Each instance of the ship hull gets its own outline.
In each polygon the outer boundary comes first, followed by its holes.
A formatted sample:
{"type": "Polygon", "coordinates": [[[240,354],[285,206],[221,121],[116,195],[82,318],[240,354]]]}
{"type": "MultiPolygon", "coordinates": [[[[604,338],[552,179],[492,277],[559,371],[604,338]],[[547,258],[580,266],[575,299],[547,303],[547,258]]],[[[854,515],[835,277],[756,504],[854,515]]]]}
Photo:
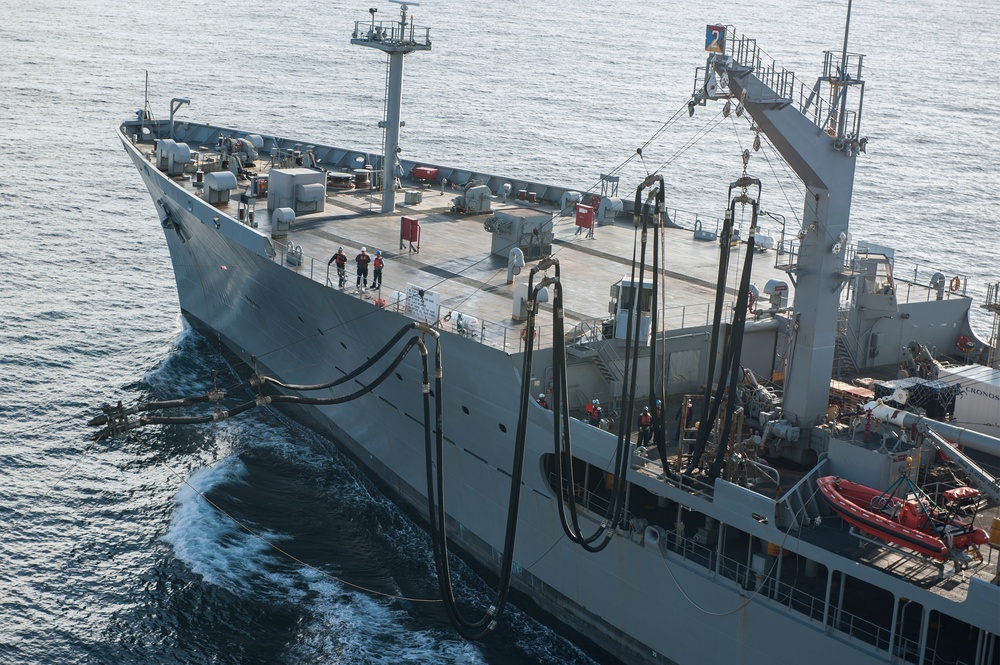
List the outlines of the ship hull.
{"type": "MultiPolygon", "coordinates": [[[[828,612],[795,613],[780,602],[778,593],[762,593],[748,564],[727,572],[708,552],[709,566],[670,549],[666,535],[655,540],[622,528],[603,551],[590,555],[563,536],[556,500],[542,459],[552,451],[550,412],[532,406],[528,413],[527,448],[512,585],[549,614],[587,636],[613,656],[630,663],[760,662],[799,663],[805,653],[819,654],[815,662],[884,663],[884,655],[849,637],[831,638],[828,612]]],[[[287,382],[316,383],[338,378],[361,364],[411,319],[327,287],[274,261],[268,239],[218,212],[152,167],[124,135],[120,136],[156,204],[173,267],[181,309],[194,326],[220,341],[241,363],[287,382]]],[[[446,331],[441,341],[444,358],[445,501],[447,506],[449,539],[485,568],[497,573],[502,551],[521,378],[519,357],[446,331]]],[[[294,407],[292,414],[332,438],[399,499],[423,517],[426,513],[421,367],[414,353],[385,382],[357,401],[344,405],[294,407]]],[[[776,503],[724,482],[726,492],[708,501],[668,487],[673,500],[756,536],[761,542],[776,541],[819,560],[824,552],[760,521],[758,511],[777,515],[776,503]]],[[[573,420],[574,450],[594,459],[606,459],[615,442],[611,435],[573,420]]],[[[593,519],[582,517],[585,530],[597,528],[593,519]]],[[[359,380],[344,392],[357,390],[359,380]]]]}

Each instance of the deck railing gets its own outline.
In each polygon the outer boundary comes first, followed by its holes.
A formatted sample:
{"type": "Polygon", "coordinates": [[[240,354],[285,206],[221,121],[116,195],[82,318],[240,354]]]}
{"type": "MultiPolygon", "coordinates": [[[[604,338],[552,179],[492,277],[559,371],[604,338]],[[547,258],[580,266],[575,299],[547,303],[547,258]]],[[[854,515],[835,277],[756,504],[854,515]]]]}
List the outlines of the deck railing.
{"type": "MultiPolygon", "coordinates": [[[[825,598],[811,594],[788,583],[775,579],[776,565],[764,574],[759,574],[745,562],[720,554],[715,546],[710,547],[697,542],[690,538],[678,538],[675,530],[666,533],[667,548],[680,555],[683,559],[697,564],[719,576],[731,580],[747,591],[757,591],[754,600],[761,602],[773,602],[805,617],[822,631],[825,617],[828,625],[851,639],[871,645],[875,651],[889,652],[892,633],[889,627],[877,624],[862,617],[827,604],[825,598]]],[[[894,638],[896,655],[909,662],[917,662],[918,649],[915,642],[897,634],[894,638]]],[[[928,663],[936,662],[936,654],[928,647],[926,654],[928,663]]]]}
{"type": "MultiPolygon", "coordinates": [[[[513,325],[481,319],[468,312],[442,311],[438,321],[434,322],[437,327],[509,353],[517,353],[526,350],[525,325],[513,325]]],[[[292,243],[276,244],[272,261],[316,282],[331,288],[338,288],[338,276],[334,267],[298,251],[292,243]]],[[[660,330],[706,325],[711,323],[714,307],[712,303],[664,308],[659,315],[660,330]]],[[[603,337],[603,318],[594,318],[576,324],[567,335],[567,343],[576,343],[581,336],[592,341],[603,337]]],[[[405,300],[406,288],[384,282],[378,297],[384,300],[386,309],[407,315],[405,300]],[[400,298],[393,297],[393,293],[400,293],[400,298]]],[[[553,324],[536,325],[535,350],[553,346],[553,324]]],[[[344,293],[355,294],[356,275],[348,270],[344,293]]],[[[726,302],[724,320],[731,321],[734,302],[726,302]]]]}

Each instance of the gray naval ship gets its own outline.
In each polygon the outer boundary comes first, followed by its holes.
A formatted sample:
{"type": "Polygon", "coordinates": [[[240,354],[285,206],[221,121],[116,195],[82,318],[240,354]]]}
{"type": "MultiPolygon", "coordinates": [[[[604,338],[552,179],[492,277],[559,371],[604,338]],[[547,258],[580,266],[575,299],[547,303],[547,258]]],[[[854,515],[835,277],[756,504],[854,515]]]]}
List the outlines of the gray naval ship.
{"type": "MultiPolygon", "coordinates": [[[[148,106],[120,125],[119,136],[153,200],[173,265],[182,314],[193,326],[221,343],[248,376],[249,402],[220,391],[192,400],[107,410],[102,436],[153,422],[203,422],[230,417],[251,407],[274,403],[333,438],[397,498],[425,516],[433,537],[444,606],[460,634],[479,638],[497,624],[511,587],[621,661],[633,663],[1000,663],[1000,589],[997,578],[996,463],[1000,445],[987,419],[978,431],[947,422],[961,404],[997,398],[996,341],[974,335],[964,276],[910,272],[897,267],[891,249],[853,241],[849,229],[855,163],[866,147],[861,130],[863,56],[846,51],[826,53],[821,76],[805,84],[728,26],[709,26],[690,111],[712,104],[752,120],[760,144],[778,153],[805,185],[801,228],[772,239],[759,230],[761,183],[746,172],[728,184],[731,205],[722,215],[685,219],[667,207],[663,179],[653,176],[628,191],[613,173],[591,189],[575,190],[397,157],[403,57],[431,49],[430,30],[414,26],[405,5],[397,21],[358,21],[351,41],[388,54],[384,155],[177,119],[187,99],[172,100],[169,119],[155,119],[148,106]],[[498,576],[498,601],[472,620],[449,599],[448,544],[498,576]],[[885,512],[906,503],[945,527],[908,525],[885,512]],[[384,263],[385,281],[356,277],[355,258],[363,253],[384,263]],[[215,413],[188,417],[148,412],[214,401],[215,413]],[[873,491],[869,506],[847,496],[855,484],[873,491]],[[905,539],[918,530],[936,542],[930,550],[905,539]],[[338,275],[337,249],[347,256],[346,278],[338,275]]],[[[999,311],[996,285],[982,307],[999,311]]]]}

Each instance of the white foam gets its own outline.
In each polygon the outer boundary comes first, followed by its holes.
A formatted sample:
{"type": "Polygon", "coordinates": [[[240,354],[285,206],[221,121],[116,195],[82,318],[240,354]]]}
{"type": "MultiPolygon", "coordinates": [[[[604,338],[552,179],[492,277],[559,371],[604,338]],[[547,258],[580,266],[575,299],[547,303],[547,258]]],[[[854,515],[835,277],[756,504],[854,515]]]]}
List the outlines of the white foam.
{"type": "MultiPolygon", "coordinates": [[[[485,663],[485,657],[478,645],[464,641],[449,631],[413,626],[420,622],[394,601],[362,592],[286,559],[213,508],[196,491],[184,485],[177,493],[175,514],[164,540],[172,546],[177,557],[207,582],[241,595],[253,596],[273,602],[293,602],[309,614],[300,626],[298,642],[290,648],[289,660],[306,662],[435,663],[485,663]]],[[[430,581],[436,577],[428,534],[377,489],[350,460],[330,449],[331,443],[310,430],[270,412],[212,426],[211,435],[216,450],[250,451],[261,448],[307,473],[337,479],[327,485],[327,501],[353,507],[374,527],[374,546],[390,550],[394,557],[420,560],[430,581]]],[[[508,603],[504,618],[522,651],[539,663],[590,662],[586,655],[565,639],[508,603]]],[[[248,469],[238,457],[232,456],[190,474],[189,483],[200,492],[211,494],[217,487],[245,483],[248,469]]],[[[492,601],[495,591],[459,560],[453,560],[452,573],[456,593],[483,609],[492,601]]],[[[277,545],[288,538],[283,534],[268,532],[260,534],[277,545]]]]}
{"type": "Polygon", "coordinates": [[[422,663],[467,663],[474,664],[486,662],[478,645],[454,637],[446,636],[435,630],[412,628],[412,621],[405,610],[392,606],[390,602],[353,591],[345,592],[340,585],[310,571],[309,589],[316,594],[310,604],[314,619],[303,626],[299,642],[291,649],[291,655],[309,662],[422,663]]]}
{"type": "MultiPolygon", "coordinates": [[[[207,582],[238,593],[256,593],[255,584],[271,574],[264,566],[265,556],[273,550],[264,542],[239,528],[234,522],[210,505],[198,492],[207,493],[220,484],[241,482],[247,469],[237,457],[226,457],[213,467],[197,469],[190,474],[187,485],[182,486],[175,499],[176,507],[168,530],[162,539],[172,546],[176,556],[207,582]]],[[[281,535],[272,533],[260,534],[271,541],[281,540],[281,535]]]]}

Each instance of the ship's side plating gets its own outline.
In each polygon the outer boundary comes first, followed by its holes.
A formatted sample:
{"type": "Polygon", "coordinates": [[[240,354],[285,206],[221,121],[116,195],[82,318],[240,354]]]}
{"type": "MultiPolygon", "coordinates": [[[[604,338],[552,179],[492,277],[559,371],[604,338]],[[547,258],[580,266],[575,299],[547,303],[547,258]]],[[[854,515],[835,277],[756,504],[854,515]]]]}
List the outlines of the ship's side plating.
{"type": "MultiPolygon", "coordinates": [[[[623,530],[603,552],[589,555],[563,537],[544,462],[551,445],[548,412],[531,407],[514,582],[548,612],[580,630],[609,652],[630,662],[754,662],[765,657],[771,662],[798,662],[804,650],[823,653],[823,661],[884,662],[884,654],[829,627],[827,618],[797,613],[764,593],[756,593],[749,562],[734,574],[709,552],[709,565],[673,551],[667,543],[688,545],[682,530],[650,532],[623,530]]],[[[248,363],[256,355],[259,368],[289,382],[321,382],[349,372],[409,319],[315,283],[273,261],[269,239],[223,214],[169,179],[148,162],[123,131],[121,139],[156,203],[174,268],[181,308],[195,325],[217,336],[228,349],[248,363]]],[[[517,357],[446,332],[443,339],[445,378],[446,496],[450,537],[479,562],[496,570],[502,545],[520,375],[517,357]]],[[[416,510],[425,511],[423,430],[419,370],[414,357],[400,367],[398,373],[358,403],[337,407],[309,407],[302,415],[334,438],[416,510]]],[[[875,570],[856,571],[850,561],[788,535],[777,529],[778,503],[743,488],[718,480],[713,500],[648,478],[630,479],[666,511],[676,511],[678,526],[692,517],[725,525],[722,529],[782,545],[827,566],[909,593],[905,585],[875,570]]],[[[574,421],[573,438],[580,457],[601,464],[614,444],[610,435],[574,421]]],[[[964,621],[988,629],[971,606],[964,621]]],[[[924,592],[927,608],[939,602],[924,592]]],[[[941,611],[956,612],[940,599],[941,611]]]]}

